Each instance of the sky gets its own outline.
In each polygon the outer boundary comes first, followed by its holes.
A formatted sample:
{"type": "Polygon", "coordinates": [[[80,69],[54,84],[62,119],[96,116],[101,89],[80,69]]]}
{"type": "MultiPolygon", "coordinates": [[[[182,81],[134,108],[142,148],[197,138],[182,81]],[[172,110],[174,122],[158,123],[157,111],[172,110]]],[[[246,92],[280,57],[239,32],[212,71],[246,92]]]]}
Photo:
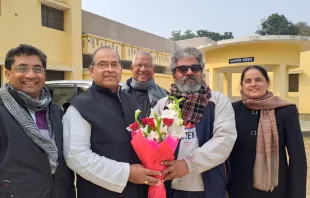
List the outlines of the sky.
{"type": "Polygon", "coordinates": [[[166,38],[170,37],[173,30],[180,30],[183,32],[188,29],[195,31],[202,29],[206,29],[210,31],[222,33],[227,32],[232,32],[235,38],[246,36],[253,35],[260,26],[261,20],[267,17],[273,13],[284,14],[286,18],[294,23],[301,21],[306,21],[310,26],[310,0],[219,0],[157,0],[153,1],[141,0],[82,0],[82,9],[113,20],[166,38]]]}

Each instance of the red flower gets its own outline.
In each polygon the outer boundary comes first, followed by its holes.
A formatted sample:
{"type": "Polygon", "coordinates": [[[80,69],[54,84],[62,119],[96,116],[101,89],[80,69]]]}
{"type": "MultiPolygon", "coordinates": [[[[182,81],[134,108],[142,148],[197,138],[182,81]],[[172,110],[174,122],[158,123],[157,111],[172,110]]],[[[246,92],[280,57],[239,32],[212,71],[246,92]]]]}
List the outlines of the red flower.
{"type": "Polygon", "coordinates": [[[154,132],[156,129],[155,123],[153,118],[148,118],[147,125],[149,125],[154,132]]]}
{"type": "Polygon", "coordinates": [[[150,118],[142,118],[141,121],[143,126],[146,126],[148,122],[148,119],[150,118]]]}
{"type": "Polygon", "coordinates": [[[139,125],[137,121],[136,121],[128,126],[130,127],[129,128],[133,131],[135,131],[139,129],[139,125]]]}
{"type": "Polygon", "coordinates": [[[169,127],[170,126],[173,124],[174,119],[167,118],[163,118],[163,120],[162,120],[165,125],[169,127]]]}

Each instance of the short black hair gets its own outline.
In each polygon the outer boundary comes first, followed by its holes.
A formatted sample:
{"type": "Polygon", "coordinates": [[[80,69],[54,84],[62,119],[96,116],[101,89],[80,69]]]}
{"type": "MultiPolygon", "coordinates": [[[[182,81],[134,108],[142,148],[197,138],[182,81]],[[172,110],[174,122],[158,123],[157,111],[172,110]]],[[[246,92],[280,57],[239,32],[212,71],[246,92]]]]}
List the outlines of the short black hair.
{"type": "Polygon", "coordinates": [[[18,47],[10,49],[6,55],[5,62],[5,67],[7,70],[11,70],[12,66],[13,65],[15,61],[15,57],[23,55],[30,56],[34,55],[39,57],[38,58],[42,61],[42,65],[46,70],[47,57],[42,51],[37,48],[30,45],[24,44],[20,44],[18,47]]]}
{"type": "Polygon", "coordinates": [[[255,69],[259,71],[264,77],[267,82],[270,82],[270,77],[269,79],[268,73],[265,68],[261,67],[263,66],[255,65],[251,65],[247,67],[243,70],[243,71],[241,75],[241,79],[240,83],[242,83],[244,79],[244,76],[247,71],[251,69],[255,69]]]}

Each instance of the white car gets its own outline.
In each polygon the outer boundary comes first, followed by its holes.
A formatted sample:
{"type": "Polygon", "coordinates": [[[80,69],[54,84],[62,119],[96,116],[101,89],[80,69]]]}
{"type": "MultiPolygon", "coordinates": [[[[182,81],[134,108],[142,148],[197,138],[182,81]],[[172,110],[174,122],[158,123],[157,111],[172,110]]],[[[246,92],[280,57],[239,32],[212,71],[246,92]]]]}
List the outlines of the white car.
{"type": "MultiPolygon", "coordinates": [[[[92,85],[92,80],[57,80],[53,81],[46,81],[45,85],[49,90],[51,94],[52,98],[54,102],[65,110],[66,110],[71,99],[76,96],[82,93],[92,85]]],[[[124,85],[120,82],[120,86],[124,85]]]]}

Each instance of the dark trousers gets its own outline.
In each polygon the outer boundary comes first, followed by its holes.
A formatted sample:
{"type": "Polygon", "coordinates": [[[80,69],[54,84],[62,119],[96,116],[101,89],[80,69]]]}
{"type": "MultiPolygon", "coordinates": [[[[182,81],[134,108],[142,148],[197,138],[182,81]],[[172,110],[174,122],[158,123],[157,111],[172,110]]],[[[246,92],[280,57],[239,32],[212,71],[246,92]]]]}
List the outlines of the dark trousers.
{"type": "Polygon", "coordinates": [[[205,195],[203,191],[199,192],[185,191],[176,190],[172,189],[172,198],[205,198],[205,195]]]}

